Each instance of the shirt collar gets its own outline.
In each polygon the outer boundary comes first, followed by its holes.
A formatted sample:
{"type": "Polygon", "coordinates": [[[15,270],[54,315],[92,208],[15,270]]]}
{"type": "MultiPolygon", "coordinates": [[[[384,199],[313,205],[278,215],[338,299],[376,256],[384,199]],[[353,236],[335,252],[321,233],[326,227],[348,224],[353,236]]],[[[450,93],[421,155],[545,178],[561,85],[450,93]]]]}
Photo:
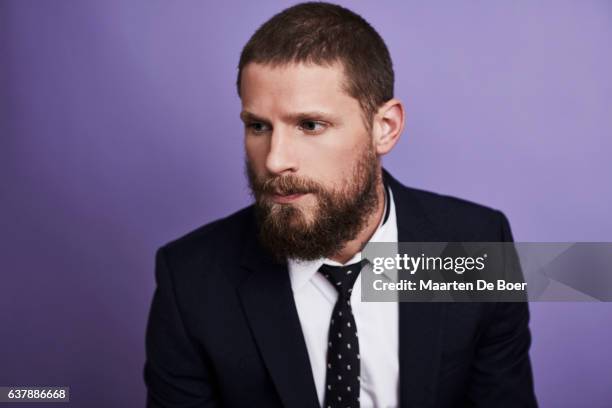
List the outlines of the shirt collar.
{"type": "MultiPolygon", "coordinates": [[[[307,261],[297,260],[288,258],[288,267],[292,288],[294,292],[299,290],[314,277],[318,270],[324,263],[335,266],[343,266],[361,261],[362,255],[360,251],[344,264],[338,262],[327,258],[320,258],[315,260],[307,261]]],[[[396,210],[391,189],[387,186],[385,186],[386,191],[385,212],[377,229],[368,242],[397,242],[397,227],[396,210]]]]}

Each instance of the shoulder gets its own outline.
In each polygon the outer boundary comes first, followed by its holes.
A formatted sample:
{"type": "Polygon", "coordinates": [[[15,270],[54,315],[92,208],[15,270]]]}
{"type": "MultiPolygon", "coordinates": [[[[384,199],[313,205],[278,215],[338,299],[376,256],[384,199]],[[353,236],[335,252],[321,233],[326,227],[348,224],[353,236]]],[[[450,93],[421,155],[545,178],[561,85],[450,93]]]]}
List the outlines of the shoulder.
{"type": "Polygon", "coordinates": [[[253,207],[252,204],[228,216],[201,226],[161,246],[158,251],[164,253],[169,262],[176,264],[191,264],[204,262],[209,263],[217,259],[222,259],[226,262],[230,259],[237,259],[237,254],[241,253],[248,238],[255,233],[253,207]]]}
{"type": "Polygon", "coordinates": [[[441,241],[480,241],[484,242],[491,241],[507,241],[512,240],[509,224],[506,216],[499,210],[464,199],[452,196],[405,186],[388,175],[396,204],[396,211],[406,213],[405,220],[409,216],[420,221],[429,228],[435,231],[432,235],[441,241]]]}
{"type": "Polygon", "coordinates": [[[497,222],[500,216],[504,216],[502,212],[496,209],[465,199],[429,191],[417,189],[409,187],[405,187],[408,194],[418,201],[419,205],[423,207],[426,212],[430,217],[434,217],[444,221],[465,222],[469,223],[478,222],[497,222]]]}

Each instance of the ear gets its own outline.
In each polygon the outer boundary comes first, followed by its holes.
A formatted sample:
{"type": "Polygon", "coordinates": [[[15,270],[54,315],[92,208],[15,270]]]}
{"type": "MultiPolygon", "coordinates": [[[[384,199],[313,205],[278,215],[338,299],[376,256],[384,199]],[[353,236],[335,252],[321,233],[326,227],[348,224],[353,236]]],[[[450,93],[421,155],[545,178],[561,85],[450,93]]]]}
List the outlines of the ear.
{"type": "Polygon", "coordinates": [[[399,139],[404,127],[405,117],[405,112],[402,102],[397,99],[393,98],[380,107],[373,119],[373,140],[374,146],[378,155],[383,155],[391,151],[399,139]]]}

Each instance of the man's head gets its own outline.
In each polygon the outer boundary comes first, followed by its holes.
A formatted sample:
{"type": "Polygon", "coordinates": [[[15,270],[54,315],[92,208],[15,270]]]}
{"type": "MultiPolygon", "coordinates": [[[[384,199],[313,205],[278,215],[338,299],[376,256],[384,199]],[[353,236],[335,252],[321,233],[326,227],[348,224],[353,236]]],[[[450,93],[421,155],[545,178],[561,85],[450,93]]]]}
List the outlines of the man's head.
{"type": "Polygon", "coordinates": [[[388,152],[395,144],[403,127],[404,114],[402,104],[393,97],[393,72],[389,55],[383,40],[365,20],[347,9],[324,3],[303,3],[290,8],[276,15],[257,30],[242,52],[239,68],[238,88],[242,101],[241,118],[245,124],[246,166],[261,228],[261,240],[276,256],[309,259],[333,255],[361,231],[382,203],[380,156],[388,152]]]}
{"type": "Polygon", "coordinates": [[[258,29],[243,48],[238,66],[237,89],[241,97],[242,72],[249,63],[258,63],[273,66],[280,66],[292,63],[297,63],[327,66],[340,63],[345,73],[341,87],[361,105],[366,126],[370,126],[373,116],[381,105],[392,98],[394,94],[394,74],[391,57],[382,38],[366,20],[352,11],[337,5],[321,2],[309,2],[299,4],[284,10],[271,18],[258,29]]]}

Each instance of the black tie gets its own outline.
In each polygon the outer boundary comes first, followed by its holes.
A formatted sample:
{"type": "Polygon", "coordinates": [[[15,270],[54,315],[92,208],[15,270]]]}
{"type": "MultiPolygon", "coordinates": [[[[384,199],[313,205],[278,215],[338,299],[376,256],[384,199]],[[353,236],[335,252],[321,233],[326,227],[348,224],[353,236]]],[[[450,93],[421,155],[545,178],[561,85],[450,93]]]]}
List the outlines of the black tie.
{"type": "Polygon", "coordinates": [[[350,302],[350,298],[353,286],[365,261],[341,267],[323,264],[319,270],[337,290],[339,295],[331,316],[328,338],[326,382],[324,408],[348,407],[359,408],[360,378],[360,360],[357,330],[350,302]]]}

